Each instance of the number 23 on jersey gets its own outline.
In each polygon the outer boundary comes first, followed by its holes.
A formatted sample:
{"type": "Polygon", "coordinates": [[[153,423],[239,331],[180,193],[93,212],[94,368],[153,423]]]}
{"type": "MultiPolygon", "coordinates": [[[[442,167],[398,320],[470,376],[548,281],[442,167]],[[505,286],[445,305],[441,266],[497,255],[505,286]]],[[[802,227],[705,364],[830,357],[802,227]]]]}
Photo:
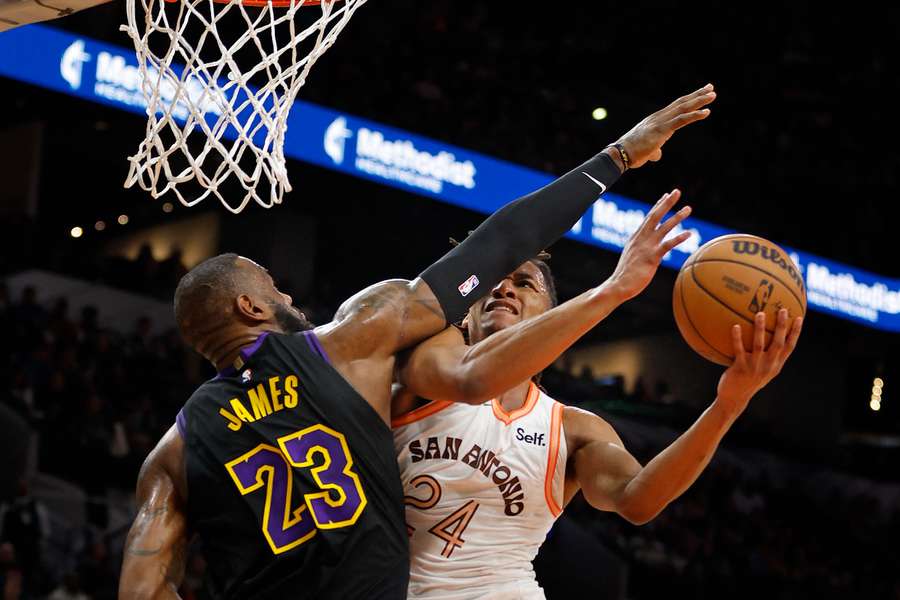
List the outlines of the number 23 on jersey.
{"type": "Polygon", "coordinates": [[[318,424],[278,438],[278,447],[263,443],[225,465],[242,496],[264,490],[265,498],[262,521],[262,531],[274,554],[280,554],[298,546],[312,538],[318,529],[334,529],[353,525],[362,513],[367,501],[358,476],[353,470],[353,461],[344,435],[322,424],[318,424]],[[303,494],[302,500],[295,507],[292,498],[294,468],[309,469],[318,487],[318,491],[303,494]],[[315,454],[321,455],[321,463],[316,467],[315,454]]]}

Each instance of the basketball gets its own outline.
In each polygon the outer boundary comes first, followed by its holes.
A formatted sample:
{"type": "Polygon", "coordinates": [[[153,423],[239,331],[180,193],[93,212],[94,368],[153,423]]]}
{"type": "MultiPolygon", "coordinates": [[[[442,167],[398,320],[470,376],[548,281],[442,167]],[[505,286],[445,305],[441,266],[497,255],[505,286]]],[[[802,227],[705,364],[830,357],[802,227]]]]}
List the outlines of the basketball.
{"type": "Polygon", "coordinates": [[[752,351],[754,315],[762,310],[766,316],[766,348],[770,343],[774,330],[778,309],[787,308],[789,319],[806,314],[806,291],[800,270],[784,250],[771,242],[760,237],[744,234],[732,234],[716,238],[701,246],[683,265],[676,279],[673,294],[673,309],[676,322],[683,337],[690,347],[703,357],[718,364],[729,366],[734,359],[730,329],[735,324],[740,324],[745,351],[752,351]]]}

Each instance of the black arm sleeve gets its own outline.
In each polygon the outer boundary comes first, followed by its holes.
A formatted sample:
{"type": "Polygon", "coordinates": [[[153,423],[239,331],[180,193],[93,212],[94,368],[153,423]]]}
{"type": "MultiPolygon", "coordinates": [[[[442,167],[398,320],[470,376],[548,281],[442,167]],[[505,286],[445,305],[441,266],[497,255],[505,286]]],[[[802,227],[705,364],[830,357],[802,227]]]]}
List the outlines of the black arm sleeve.
{"type": "Polygon", "coordinates": [[[441,305],[447,322],[454,323],[461,319],[473,304],[513,270],[564,235],[606,189],[620,177],[621,171],[610,157],[602,153],[542,188],[507,204],[484,221],[466,240],[424,271],[420,276],[430,287],[441,305]]]}

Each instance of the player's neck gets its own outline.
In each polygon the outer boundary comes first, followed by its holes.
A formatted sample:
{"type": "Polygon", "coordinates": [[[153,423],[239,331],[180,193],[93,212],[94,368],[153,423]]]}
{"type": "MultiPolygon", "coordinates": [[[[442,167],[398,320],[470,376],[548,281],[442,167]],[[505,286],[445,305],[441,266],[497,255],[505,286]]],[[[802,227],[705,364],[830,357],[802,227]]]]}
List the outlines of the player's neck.
{"type": "Polygon", "coordinates": [[[223,341],[220,346],[210,353],[210,359],[217,371],[221,372],[234,364],[242,349],[253,344],[264,331],[247,330],[233,337],[229,336],[227,340],[223,341]]]}
{"type": "Polygon", "coordinates": [[[531,383],[530,381],[526,381],[503,393],[498,399],[499,403],[505,411],[510,412],[522,407],[526,402],[531,383]]]}

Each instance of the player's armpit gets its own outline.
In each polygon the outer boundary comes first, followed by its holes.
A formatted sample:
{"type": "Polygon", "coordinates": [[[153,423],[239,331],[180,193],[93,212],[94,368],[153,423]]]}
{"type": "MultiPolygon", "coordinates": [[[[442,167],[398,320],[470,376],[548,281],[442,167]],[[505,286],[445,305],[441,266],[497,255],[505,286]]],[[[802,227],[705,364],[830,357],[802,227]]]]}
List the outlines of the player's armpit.
{"type": "Polygon", "coordinates": [[[119,586],[119,600],[170,600],[179,598],[177,591],[183,577],[188,540],[183,487],[179,481],[183,460],[183,443],[174,426],[163,438],[144,463],[138,479],[137,490],[138,513],[127,537],[119,586]]]}
{"type": "Polygon", "coordinates": [[[568,463],[565,496],[566,502],[580,489],[590,505],[599,510],[615,512],[633,524],[642,524],[646,521],[638,509],[628,504],[627,487],[642,469],[641,465],[625,448],[621,439],[609,424],[596,415],[573,407],[566,407],[563,414],[563,423],[568,449],[568,463]]]}

